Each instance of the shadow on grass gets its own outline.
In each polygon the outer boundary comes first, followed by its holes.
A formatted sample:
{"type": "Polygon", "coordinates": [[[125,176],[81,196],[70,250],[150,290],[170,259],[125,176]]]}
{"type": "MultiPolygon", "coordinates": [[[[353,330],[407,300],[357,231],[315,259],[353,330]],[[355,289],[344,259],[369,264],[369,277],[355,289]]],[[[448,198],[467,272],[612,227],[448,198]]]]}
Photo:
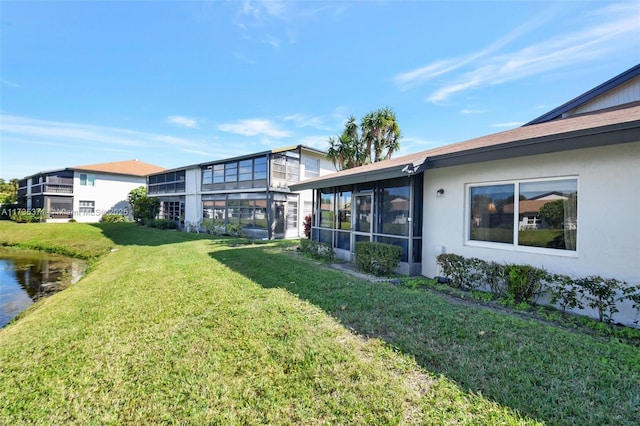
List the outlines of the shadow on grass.
{"type": "Polygon", "coordinates": [[[282,288],[319,307],[355,333],[368,338],[378,338],[395,348],[414,357],[423,368],[451,379],[467,392],[476,393],[529,417],[556,424],[605,424],[615,420],[615,424],[632,424],[640,413],[638,395],[629,400],[620,397],[612,387],[620,386],[630,392],[640,391],[638,387],[640,354],[635,348],[601,342],[560,329],[485,309],[454,305],[441,296],[430,292],[395,286],[387,282],[371,282],[358,279],[293,252],[288,253],[277,245],[249,245],[215,249],[209,256],[265,288],[282,288]],[[616,365],[615,369],[603,368],[592,361],[595,357],[616,365]]]}
{"type": "Polygon", "coordinates": [[[91,225],[99,229],[105,237],[111,240],[115,245],[158,246],[178,243],[200,239],[210,239],[219,240],[221,244],[227,242],[231,237],[221,237],[205,234],[199,234],[182,232],[178,230],[163,230],[155,228],[146,227],[135,223],[128,222],[126,223],[93,223],[91,225]]]}

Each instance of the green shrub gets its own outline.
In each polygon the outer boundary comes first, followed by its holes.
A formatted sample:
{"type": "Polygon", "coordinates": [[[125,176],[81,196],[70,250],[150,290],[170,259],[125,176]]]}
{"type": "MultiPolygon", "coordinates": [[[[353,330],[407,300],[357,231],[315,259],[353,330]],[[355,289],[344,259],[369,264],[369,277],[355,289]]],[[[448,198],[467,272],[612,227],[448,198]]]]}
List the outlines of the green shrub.
{"type": "Polygon", "coordinates": [[[107,223],[121,223],[128,222],[128,218],[126,216],[118,214],[105,214],[101,217],[100,222],[107,223]]]}
{"type": "Polygon", "coordinates": [[[504,268],[507,287],[509,297],[513,297],[516,302],[534,303],[537,298],[541,293],[542,289],[542,281],[546,276],[546,272],[542,269],[529,265],[506,264],[504,268]]]}
{"type": "Polygon", "coordinates": [[[376,275],[388,275],[392,269],[399,265],[402,255],[402,248],[394,245],[384,243],[365,241],[367,242],[357,242],[355,248],[355,263],[359,270],[376,275]]]}
{"type": "Polygon", "coordinates": [[[481,279],[486,283],[494,297],[498,298],[507,295],[508,291],[507,291],[504,267],[504,265],[497,262],[491,261],[486,262],[482,261],[477,263],[482,275],[481,279]]]}
{"type": "Polygon", "coordinates": [[[313,258],[328,261],[332,261],[335,257],[335,253],[333,249],[329,244],[323,243],[317,241],[306,239],[302,239],[300,242],[300,251],[306,255],[313,258]]]}
{"type": "Polygon", "coordinates": [[[625,298],[618,298],[618,291],[625,287],[625,283],[614,279],[606,279],[599,276],[588,276],[575,281],[581,287],[586,305],[598,311],[600,322],[612,322],[614,314],[618,311],[616,302],[625,298]]]}
{"type": "Polygon", "coordinates": [[[462,282],[465,271],[464,264],[465,259],[463,256],[451,253],[444,253],[437,256],[437,261],[442,271],[443,276],[447,278],[449,283],[454,287],[460,288],[462,286],[462,282]]]}
{"type": "Polygon", "coordinates": [[[563,313],[566,313],[567,309],[584,308],[582,301],[582,289],[572,277],[560,274],[554,274],[551,279],[547,288],[548,293],[551,295],[550,301],[560,307],[563,313]]]}
{"type": "Polygon", "coordinates": [[[218,219],[206,218],[202,220],[201,226],[207,233],[217,235],[221,235],[224,230],[224,224],[218,219]]]}
{"type": "Polygon", "coordinates": [[[171,229],[175,229],[177,227],[176,226],[175,222],[169,219],[156,219],[152,221],[149,221],[148,226],[163,230],[171,229]]]}
{"type": "Polygon", "coordinates": [[[44,209],[26,210],[28,209],[15,209],[10,215],[10,219],[18,223],[33,223],[42,222],[46,220],[47,214],[44,209]]]}
{"type": "Polygon", "coordinates": [[[244,232],[242,226],[238,224],[227,224],[225,227],[225,233],[232,236],[240,237],[244,235],[244,232]]]}
{"type": "Polygon", "coordinates": [[[447,253],[438,255],[437,261],[441,268],[444,276],[448,279],[449,283],[454,287],[462,289],[473,289],[482,284],[482,266],[485,262],[476,258],[466,258],[462,256],[451,253],[447,253]]]}

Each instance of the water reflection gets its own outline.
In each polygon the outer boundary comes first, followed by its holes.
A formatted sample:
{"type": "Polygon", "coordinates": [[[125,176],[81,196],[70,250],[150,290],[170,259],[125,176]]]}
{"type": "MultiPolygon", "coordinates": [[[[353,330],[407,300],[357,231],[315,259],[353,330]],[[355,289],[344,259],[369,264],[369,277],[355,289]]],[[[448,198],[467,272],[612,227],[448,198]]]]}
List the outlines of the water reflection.
{"type": "Polygon", "coordinates": [[[58,255],[54,255],[35,251],[0,249],[0,327],[4,327],[13,318],[40,298],[54,293],[79,280],[86,269],[86,262],[80,260],[58,255]]]}

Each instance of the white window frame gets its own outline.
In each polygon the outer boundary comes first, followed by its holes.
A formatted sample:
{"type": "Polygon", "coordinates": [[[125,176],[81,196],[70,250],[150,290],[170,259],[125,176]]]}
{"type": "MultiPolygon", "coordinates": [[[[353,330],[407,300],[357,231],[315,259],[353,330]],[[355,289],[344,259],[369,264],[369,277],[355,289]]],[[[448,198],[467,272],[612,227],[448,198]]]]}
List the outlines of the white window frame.
{"type": "MultiPolygon", "coordinates": [[[[514,201],[519,199],[520,189],[520,184],[536,182],[549,182],[567,180],[575,180],[578,194],[580,193],[580,183],[578,175],[570,175],[568,176],[561,176],[541,178],[532,178],[497,181],[477,182],[465,184],[464,234],[463,238],[465,246],[474,247],[480,247],[510,251],[543,254],[558,256],[575,258],[579,257],[579,245],[577,245],[575,250],[567,250],[519,245],[518,237],[519,209],[519,203],[514,201]],[[470,225],[471,209],[471,188],[507,184],[514,185],[514,196],[513,243],[494,242],[474,240],[470,239],[471,233],[470,225]]],[[[576,214],[577,228],[576,232],[579,233],[580,225],[580,197],[578,196],[578,205],[576,214]]]]}

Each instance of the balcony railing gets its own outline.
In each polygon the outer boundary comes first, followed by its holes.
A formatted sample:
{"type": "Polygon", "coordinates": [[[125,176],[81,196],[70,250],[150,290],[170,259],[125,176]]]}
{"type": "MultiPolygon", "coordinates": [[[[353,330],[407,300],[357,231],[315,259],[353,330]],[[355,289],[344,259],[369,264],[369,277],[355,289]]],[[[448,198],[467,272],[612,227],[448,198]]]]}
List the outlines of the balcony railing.
{"type": "Polygon", "coordinates": [[[32,193],[58,193],[73,194],[73,184],[59,184],[45,183],[32,187],[32,193]]]}

